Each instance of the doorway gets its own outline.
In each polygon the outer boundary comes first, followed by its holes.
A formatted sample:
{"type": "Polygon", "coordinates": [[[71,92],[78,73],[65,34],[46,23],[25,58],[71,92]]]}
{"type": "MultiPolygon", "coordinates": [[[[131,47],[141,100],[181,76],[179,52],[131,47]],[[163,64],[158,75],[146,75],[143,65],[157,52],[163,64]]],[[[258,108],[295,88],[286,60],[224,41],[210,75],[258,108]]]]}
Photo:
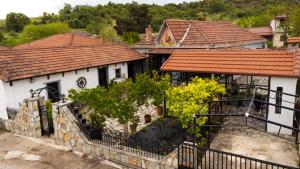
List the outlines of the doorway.
{"type": "Polygon", "coordinates": [[[107,68],[105,67],[100,68],[98,70],[99,84],[100,86],[104,86],[107,87],[108,85],[107,72],[107,68]]]}
{"type": "Polygon", "coordinates": [[[57,82],[51,82],[46,84],[47,90],[48,99],[50,99],[52,103],[58,102],[60,99],[60,88],[59,81],[55,81],[57,82]]]}

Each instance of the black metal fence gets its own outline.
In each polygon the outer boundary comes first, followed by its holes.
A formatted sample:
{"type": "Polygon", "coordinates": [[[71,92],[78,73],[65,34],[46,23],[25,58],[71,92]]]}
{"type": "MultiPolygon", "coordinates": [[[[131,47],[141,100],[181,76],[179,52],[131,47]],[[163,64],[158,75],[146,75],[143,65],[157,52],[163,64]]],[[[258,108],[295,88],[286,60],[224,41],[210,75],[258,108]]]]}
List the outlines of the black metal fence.
{"type": "Polygon", "coordinates": [[[283,165],[267,161],[257,159],[241,155],[226,152],[218,150],[204,148],[200,148],[192,144],[185,143],[178,147],[178,168],[181,169],[219,169],[223,168],[230,169],[298,169],[300,168],[289,166],[283,165]]]}
{"type": "Polygon", "coordinates": [[[176,144],[162,142],[154,138],[143,138],[133,137],[132,135],[116,131],[106,129],[98,130],[93,128],[82,115],[79,111],[78,107],[70,104],[69,109],[78,120],[77,124],[85,136],[88,140],[95,143],[105,145],[114,148],[133,153],[147,157],[152,158],[159,159],[173,151],[177,148],[176,144]]]}

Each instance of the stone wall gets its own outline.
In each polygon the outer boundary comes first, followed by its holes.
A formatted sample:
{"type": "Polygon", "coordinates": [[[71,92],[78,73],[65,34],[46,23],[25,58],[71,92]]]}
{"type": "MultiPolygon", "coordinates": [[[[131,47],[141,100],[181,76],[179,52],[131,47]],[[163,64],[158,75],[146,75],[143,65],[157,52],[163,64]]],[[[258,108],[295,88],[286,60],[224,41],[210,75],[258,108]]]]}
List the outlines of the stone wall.
{"type": "Polygon", "coordinates": [[[12,133],[26,136],[35,137],[40,137],[41,135],[41,128],[39,112],[38,103],[39,100],[42,104],[44,102],[44,98],[32,98],[28,99],[24,99],[24,100],[21,105],[19,112],[18,112],[13,120],[5,119],[1,119],[0,122],[5,129],[6,130],[12,132],[12,133]]]}
{"type": "Polygon", "coordinates": [[[56,144],[63,145],[85,154],[88,156],[97,158],[100,157],[119,163],[132,167],[150,169],[173,169],[177,168],[177,151],[175,151],[166,157],[165,157],[160,160],[155,159],[146,157],[139,154],[132,153],[121,149],[117,149],[107,146],[89,141],[81,131],[77,124],[77,120],[67,107],[71,102],[67,102],[65,103],[59,103],[53,104],[53,121],[55,133],[55,140],[56,144]]]}

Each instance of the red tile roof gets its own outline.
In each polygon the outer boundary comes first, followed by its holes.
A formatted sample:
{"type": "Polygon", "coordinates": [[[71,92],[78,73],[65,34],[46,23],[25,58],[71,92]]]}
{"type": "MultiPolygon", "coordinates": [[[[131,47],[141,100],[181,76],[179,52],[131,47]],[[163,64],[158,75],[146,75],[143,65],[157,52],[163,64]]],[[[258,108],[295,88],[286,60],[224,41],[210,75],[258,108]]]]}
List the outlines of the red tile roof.
{"type": "Polygon", "coordinates": [[[288,42],[291,43],[296,43],[300,42],[300,37],[288,37],[288,42]]]}
{"type": "Polygon", "coordinates": [[[247,30],[257,35],[262,36],[273,36],[273,32],[271,26],[267,26],[263,27],[258,27],[250,28],[247,30]]]}
{"type": "Polygon", "coordinates": [[[42,48],[61,47],[80,46],[84,46],[97,45],[101,44],[101,40],[99,38],[88,36],[87,34],[83,33],[77,33],[73,32],[75,33],[71,33],[59,34],[55,35],[42,39],[34,41],[14,47],[13,49],[19,49],[38,48],[42,48]]]}
{"type": "Polygon", "coordinates": [[[172,55],[164,64],[160,69],[164,71],[189,72],[211,73],[224,74],[248,75],[265,76],[295,77],[300,77],[300,51],[295,52],[291,51],[269,50],[236,50],[232,49],[224,50],[191,50],[177,49],[172,55]]]}
{"type": "Polygon", "coordinates": [[[117,63],[135,60],[145,59],[145,56],[139,53],[129,49],[122,45],[103,44],[101,45],[74,47],[47,48],[33,49],[4,50],[0,52],[0,79],[5,81],[9,81],[33,77],[38,76],[64,72],[81,69],[88,68],[117,63]]]}
{"type": "MultiPolygon", "coordinates": [[[[238,46],[257,43],[266,42],[267,40],[262,37],[252,33],[240,27],[229,22],[204,21],[184,20],[166,19],[164,23],[169,27],[171,32],[175,39],[178,44],[180,43],[180,48],[217,48],[238,46]]],[[[154,40],[151,46],[148,44],[144,45],[144,48],[152,48],[156,45],[154,40]]],[[[144,44],[133,45],[133,48],[142,48],[144,44]]],[[[160,48],[164,48],[161,45],[160,48]]]]}
{"type": "Polygon", "coordinates": [[[212,45],[222,45],[226,44],[230,46],[237,46],[241,44],[244,44],[256,42],[263,42],[267,40],[250,32],[240,27],[229,22],[204,21],[199,21],[177,20],[166,20],[166,21],[170,28],[174,37],[178,42],[183,39],[181,46],[185,46],[212,45]],[[184,39],[183,35],[187,32],[187,35],[184,39]],[[188,26],[191,28],[187,31],[188,26]]]}
{"type": "Polygon", "coordinates": [[[0,46],[0,50],[5,50],[10,49],[8,47],[1,45],[0,46]]]}

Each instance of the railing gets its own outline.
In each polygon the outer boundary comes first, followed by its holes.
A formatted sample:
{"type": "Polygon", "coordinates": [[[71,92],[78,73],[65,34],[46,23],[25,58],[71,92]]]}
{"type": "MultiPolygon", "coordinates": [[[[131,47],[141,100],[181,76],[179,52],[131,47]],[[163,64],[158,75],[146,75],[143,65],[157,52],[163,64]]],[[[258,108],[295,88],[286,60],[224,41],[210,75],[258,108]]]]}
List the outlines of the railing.
{"type": "Polygon", "coordinates": [[[299,168],[275,163],[241,155],[226,152],[218,150],[204,148],[200,148],[188,143],[185,143],[178,147],[178,168],[181,169],[218,169],[222,168],[239,169],[299,169],[299,168]]]}
{"type": "Polygon", "coordinates": [[[134,137],[131,135],[115,131],[105,129],[99,130],[94,129],[91,125],[86,122],[86,121],[79,112],[78,108],[73,106],[69,106],[70,110],[77,119],[77,124],[87,139],[92,142],[99,144],[105,145],[113,148],[118,149],[151,158],[159,159],[170,152],[174,151],[177,147],[177,144],[167,143],[163,143],[158,140],[151,138],[148,139],[146,138],[141,139],[141,138],[134,137]]]}

